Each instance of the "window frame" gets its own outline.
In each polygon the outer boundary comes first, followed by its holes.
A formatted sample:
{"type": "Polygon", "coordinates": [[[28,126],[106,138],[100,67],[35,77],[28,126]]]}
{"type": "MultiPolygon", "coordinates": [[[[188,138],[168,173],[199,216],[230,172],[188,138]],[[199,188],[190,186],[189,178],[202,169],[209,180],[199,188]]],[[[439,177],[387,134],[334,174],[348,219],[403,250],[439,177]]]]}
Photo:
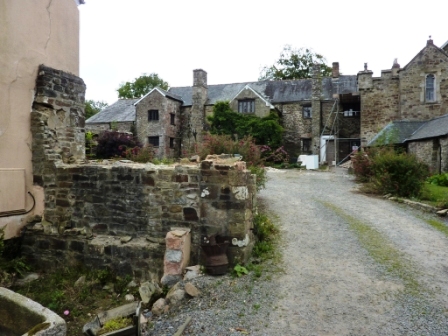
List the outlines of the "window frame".
{"type": "Polygon", "coordinates": [[[155,109],[151,109],[149,110],[148,111],[148,122],[152,122],[159,121],[159,110],[155,109]]]}
{"type": "Polygon", "coordinates": [[[169,137],[169,148],[173,149],[174,147],[175,149],[175,138],[173,137],[169,137]]]}
{"type": "Polygon", "coordinates": [[[248,114],[251,113],[255,113],[255,99],[253,98],[244,98],[246,99],[242,99],[238,100],[238,113],[248,114]]]}
{"type": "Polygon", "coordinates": [[[148,143],[148,144],[152,145],[154,147],[160,147],[160,136],[149,136],[147,137],[148,143]],[[157,145],[154,144],[151,140],[151,139],[153,140],[157,139],[157,145]]]}
{"type": "Polygon", "coordinates": [[[310,138],[302,138],[301,141],[301,153],[308,153],[308,154],[312,152],[311,148],[312,144],[312,139],[310,138]],[[305,144],[306,142],[307,146],[306,148],[305,144]]]}
{"type": "Polygon", "coordinates": [[[436,95],[436,78],[435,74],[430,73],[425,76],[425,102],[430,103],[432,103],[437,102],[436,95]],[[428,79],[431,78],[432,76],[432,84],[431,82],[432,87],[428,87],[428,79]],[[431,91],[432,95],[432,99],[428,98],[428,96],[431,91]]]}
{"type": "Polygon", "coordinates": [[[176,125],[175,120],[175,113],[170,113],[170,125],[176,126],[174,125],[176,125]]]}
{"type": "Polygon", "coordinates": [[[312,106],[310,105],[305,105],[303,106],[302,107],[302,115],[303,119],[312,119],[312,106]]]}

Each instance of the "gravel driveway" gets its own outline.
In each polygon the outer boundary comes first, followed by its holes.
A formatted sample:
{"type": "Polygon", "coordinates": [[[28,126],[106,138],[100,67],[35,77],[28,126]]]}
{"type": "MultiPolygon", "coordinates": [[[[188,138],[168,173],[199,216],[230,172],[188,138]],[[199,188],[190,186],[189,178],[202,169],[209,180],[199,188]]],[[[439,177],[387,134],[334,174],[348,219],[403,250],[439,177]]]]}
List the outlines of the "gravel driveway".
{"type": "Polygon", "coordinates": [[[338,169],[334,172],[288,171],[269,170],[267,188],[260,193],[260,198],[271,213],[276,215],[282,231],[283,272],[264,272],[260,279],[252,275],[234,279],[230,276],[197,278],[194,282],[203,293],[201,297],[192,299],[179,308],[155,321],[155,328],[149,335],[172,335],[188,315],[193,319],[183,335],[448,335],[448,237],[431,227],[425,220],[436,218],[402,205],[379,198],[365,196],[357,192],[357,186],[344,169],[338,169]]]}

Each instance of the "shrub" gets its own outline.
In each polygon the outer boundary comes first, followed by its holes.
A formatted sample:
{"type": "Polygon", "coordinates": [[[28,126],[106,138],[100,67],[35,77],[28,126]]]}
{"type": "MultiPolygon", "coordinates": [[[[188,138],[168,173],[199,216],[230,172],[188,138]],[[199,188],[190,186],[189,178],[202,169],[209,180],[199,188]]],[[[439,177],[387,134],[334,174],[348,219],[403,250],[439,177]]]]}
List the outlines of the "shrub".
{"type": "Polygon", "coordinates": [[[427,182],[431,184],[439,186],[443,186],[448,187],[448,173],[443,173],[445,174],[439,174],[431,176],[427,179],[427,182]]]}
{"type": "Polygon", "coordinates": [[[207,155],[216,154],[238,154],[242,155],[242,159],[247,163],[247,167],[251,172],[251,173],[256,175],[256,182],[257,190],[259,191],[264,188],[267,180],[266,172],[263,166],[263,161],[261,158],[261,151],[260,146],[256,145],[254,139],[250,136],[245,137],[237,141],[233,140],[230,135],[224,135],[209,134],[205,135],[202,143],[196,143],[189,153],[184,153],[184,155],[191,155],[195,154],[199,155],[201,159],[205,159],[207,155]]]}
{"type": "Polygon", "coordinates": [[[285,151],[283,146],[280,147],[275,150],[274,150],[269,146],[265,145],[261,145],[260,148],[263,160],[268,164],[272,163],[276,164],[280,164],[283,163],[288,164],[290,160],[289,154],[285,151]]]}
{"type": "Polygon", "coordinates": [[[366,182],[370,180],[373,175],[372,166],[372,159],[369,154],[369,152],[364,151],[360,151],[353,155],[351,159],[353,166],[353,170],[357,180],[361,182],[366,182]]]}
{"type": "MultiPolygon", "coordinates": [[[[151,162],[154,158],[154,150],[152,145],[148,145],[144,147],[138,147],[138,146],[131,148],[127,148],[123,153],[122,151],[122,156],[126,157],[126,159],[131,160],[135,162],[139,162],[144,163],[151,162]]],[[[123,148],[123,145],[119,147],[123,148]]]]}
{"type": "Polygon", "coordinates": [[[131,134],[114,131],[105,131],[100,134],[98,140],[98,144],[96,150],[96,157],[106,159],[108,158],[121,157],[123,153],[127,148],[142,147],[139,141],[131,134]]]}
{"type": "Polygon", "coordinates": [[[389,193],[399,196],[404,197],[418,196],[428,175],[428,167],[417,159],[414,155],[407,154],[403,152],[398,153],[390,148],[385,148],[381,149],[372,149],[366,152],[356,154],[353,161],[354,169],[356,175],[359,180],[365,182],[371,182],[377,192],[386,194],[389,193]]]}
{"type": "Polygon", "coordinates": [[[215,103],[213,110],[213,116],[208,117],[212,134],[235,136],[242,138],[248,135],[248,134],[252,136],[256,144],[261,145],[267,145],[277,147],[281,144],[284,130],[280,124],[278,115],[274,112],[272,112],[267,116],[262,118],[252,115],[248,115],[235,112],[230,107],[229,102],[221,102],[223,101],[215,103]]]}

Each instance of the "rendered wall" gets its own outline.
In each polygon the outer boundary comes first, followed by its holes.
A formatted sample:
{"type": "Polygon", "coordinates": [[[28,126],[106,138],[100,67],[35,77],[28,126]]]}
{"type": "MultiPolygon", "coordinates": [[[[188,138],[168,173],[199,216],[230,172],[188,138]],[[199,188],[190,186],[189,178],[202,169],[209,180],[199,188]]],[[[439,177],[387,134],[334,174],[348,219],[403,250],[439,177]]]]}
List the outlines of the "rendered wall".
{"type": "MultiPolygon", "coordinates": [[[[0,0],[0,150],[0,170],[6,168],[14,168],[25,169],[25,179],[26,191],[30,191],[36,198],[37,204],[34,210],[27,215],[0,217],[0,227],[6,226],[6,238],[16,235],[29,218],[36,214],[41,214],[43,210],[43,191],[41,187],[33,185],[32,175],[31,150],[30,115],[34,94],[35,83],[39,64],[45,64],[75,74],[79,73],[79,15],[76,3],[72,0],[13,0],[0,0]]],[[[31,197],[25,195],[26,209],[30,209],[33,203],[31,197]]]]}

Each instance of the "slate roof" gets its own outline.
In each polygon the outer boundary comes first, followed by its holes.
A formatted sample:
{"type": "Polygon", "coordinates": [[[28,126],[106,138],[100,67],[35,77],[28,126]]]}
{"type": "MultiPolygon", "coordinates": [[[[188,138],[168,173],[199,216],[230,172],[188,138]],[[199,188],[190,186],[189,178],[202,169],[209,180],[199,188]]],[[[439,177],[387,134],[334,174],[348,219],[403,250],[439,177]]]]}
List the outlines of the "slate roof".
{"type": "MultiPolygon", "coordinates": [[[[267,101],[273,104],[280,103],[287,103],[311,100],[312,90],[312,79],[301,79],[299,80],[288,80],[266,81],[249,82],[213,85],[208,85],[208,96],[207,105],[213,105],[219,101],[231,101],[243,89],[248,86],[255,91],[267,101]]],[[[174,87],[166,91],[160,88],[156,88],[140,99],[121,99],[87,120],[86,123],[98,123],[135,121],[135,105],[154,90],[157,90],[167,97],[183,102],[183,106],[192,106],[192,100],[193,86],[187,87],[174,87]]],[[[327,77],[322,79],[322,100],[332,100],[334,93],[357,93],[357,75],[352,76],[341,76],[336,80],[327,77]]]]}
{"type": "Polygon", "coordinates": [[[426,123],[426,121],[393,121],[384,127],[367,145],[367,147],[372,146],[380,145],[401,144],[405,142],[412,134],[426,123]],[[381,143],[378,141],[381,140],[381,143]]]}
{"type": "Polygon", "coordinates": [[[118,101],[111,105],[103,109],[103,110],[86,120],[86,123],[92,124],[93,123],[107,123],[116,121],[117,122],[128,122],[135,121],[135,108],[134,103],[138,101],[138,99],[119,99],[118,101]]]}
{"type": "Polygon", "coordinates": [[[135,105],[136,105],[142,100],[149,95],[155,90],[161,93],[162,95],[172,99],[177,100],[183,102],[182,97],[181,97],[170,92],[164,90],[159,87],[156,87],[152,89],[146,94],[142,97],[137,100],[134,104],[135,105]]]}
{"type": "Polygon", "coordinates": [[[423,139],[438,137],[447,136],[448,134],[448,114],[443,116],[439,117],[426,122],[405,141],[413,141],[423,139]]]}
{"type": "MultiPolygon", "coordinates": [[[[213,85],[208,85],[208,96],[207,105],[212,105],[219,101],[230,101],[247,85],[249,86],[267,100],[274,104],[277,103],[284,103],[301,101],[306,100],[311,100],[312,88],[312,79],[302,79],[300,80],[286,80],[249,82],[213,85]]],[[[322,85],[322,95],[324,100],[331,100],[333,93],[357,93],[357,75],[351,76],[341,76],[337,81],[333,82],[331,78],[323,78],[322,85]]],[[[192,95],[193,87],[189,86],[187,87],[176,87],[170,88],[168,92],[172,93],[182,98],[185,106],[192,106],[192,95]]]]}

